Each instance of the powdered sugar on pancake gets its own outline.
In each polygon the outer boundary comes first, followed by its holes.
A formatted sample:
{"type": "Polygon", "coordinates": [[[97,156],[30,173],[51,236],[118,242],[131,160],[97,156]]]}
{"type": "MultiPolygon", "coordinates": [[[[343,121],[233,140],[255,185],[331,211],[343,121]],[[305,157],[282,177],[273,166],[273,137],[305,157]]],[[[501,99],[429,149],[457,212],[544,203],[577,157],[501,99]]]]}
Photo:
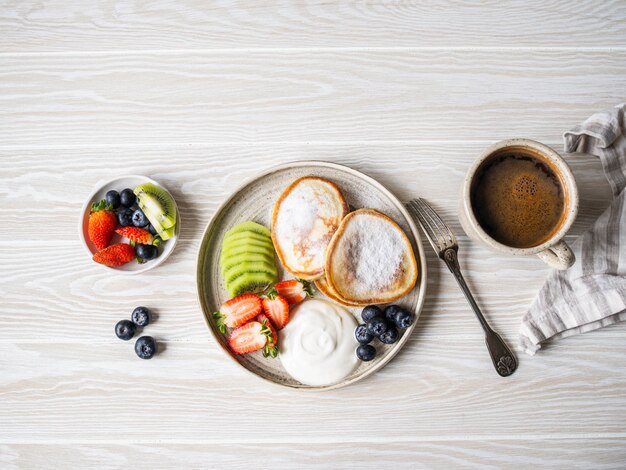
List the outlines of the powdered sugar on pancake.
{"type": "Polygon", "coordinates": [[[343,216],[342,200],[338,200],[338,193],[329,183],[318,179],[304,179],[293,187],[280,203],[279,210],[272,229],[275,244],[278,244],[283,257],[286,269],[294,271],[313,271],[323,269],[325,262],[325,253],[327,245],[340,223],[343,216]]]}
{"type": "Polygon", "coordinates": [[[355,275],[357,281],[354,286],[355,294],[360,297],[372,292],[377,292],[385,289],[394,283],[399,274],[406,251],[406,244],[400,233],[386,221],[378,217],[362,216],[352,220],[346,235],[346,263],[352,266],[352,271],[355,275]]]}

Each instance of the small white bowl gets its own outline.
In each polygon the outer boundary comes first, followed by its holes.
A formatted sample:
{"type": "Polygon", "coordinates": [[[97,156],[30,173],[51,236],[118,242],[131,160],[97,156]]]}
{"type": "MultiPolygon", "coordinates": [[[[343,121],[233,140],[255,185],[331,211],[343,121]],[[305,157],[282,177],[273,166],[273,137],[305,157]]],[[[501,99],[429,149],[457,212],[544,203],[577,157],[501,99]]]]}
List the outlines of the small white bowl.
{"type": "MultiPolygon", "coordinates": [[[[97,202],[105,198],[105,194],[110,190],[116,190],[120,192],[127,187],[132,189],[141,184],[149,182],[162,187],[162,185],[148,177],[139,175],[129,175],[98,183],[97,187],[83,206],[79,223],[79,234],[83,245],[89,254],[90,258],[98,251],[89,239],[88,232],[88,220],[92,203],[97,202]]],[[[149,260],[142,264],[132,261],[119,267],[113,268],[93,262],[92,262],[109,270],[113,270],[123,274],[138,274],[154,268],[162,264],[173,251],[179,236],[180,228],[180,214],[177,206],[177,218],[175,232],[174,236],[169,239],[162,242],[160,255],[155,259],[149,260]]],[[[115,233],[110,244],[120,243],[127,240],[115,233]]]]}

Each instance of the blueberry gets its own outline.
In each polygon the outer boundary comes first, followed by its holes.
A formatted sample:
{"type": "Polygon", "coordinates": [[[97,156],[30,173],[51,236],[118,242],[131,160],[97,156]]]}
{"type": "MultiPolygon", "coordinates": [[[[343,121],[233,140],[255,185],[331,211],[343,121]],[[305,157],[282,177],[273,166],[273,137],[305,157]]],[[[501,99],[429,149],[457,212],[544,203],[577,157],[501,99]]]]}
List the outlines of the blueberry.
{"type": "Polygon", "coordinates": [[[385,308],[384,312],[386,319],[391,323],[389,324],[394,324],[395,322],[395,316],[401,309],[402,308],[397,305],[390,305],[385,308]]]}
{"type": "Polygon", "coordinates": [[[131,226],[133,225],[132,220],[133,211],[127,208],[119,210],[117,214],[118,220],[119,225],[123,227],[131,226]]]}
{"type": "Polygon", "coordinates": [[[155,341],[152,337],[148,336],[143,336],[138,338],[135,344],[135,351],[138,356],[142,359],[149,359],[153,357],[157,349],[157,345],[155,341]]]}
{"type": "Polygon", "coordinates": [[[135,253],[137,257],[146,260],[150,260],[156,258],[158,255],[158,251],[156,246],[144,244],[137,244],[135,247],[135,253]]]}
{"type": "Polygon", "coordinates": [[[131,189],[127,188],[120,192],[120,201],[122,206],[129,208],[135,203],[136,199],[136,197],[134,193],[131,189]]]}
{"type": "Polygon", "coordinates": [[[105,198],[106,202],[111,205],[113,209],[117,209],[120,205],[120,196],[118,192],[114,190],[111,190],[106,193],[105,198]]]}
{"type": "Polygon", "coordinates": [[[361,324],[356,327],[355,332],[355,337],[358,342],[362,344],[367,344],[372,341],[374,337],[368,330],[366,325],[365,324],[361,324]]]}
{"type": "Polygon", "coordinates": [[[384,316],[382,311],[379,307],[372,305],[368,306],[367,306],[362,310],[361,315],[361,317],[364,322],[368,322],[370,320],[375,317],[382,316],[380,317],[384,316]]]}
{"type": "Polygon", "coordinates": [[[132,216],[132,222],[134,226],[139,227],[144,227],[148,225],[150,223],[148,219],[144,213],[141,209],[136,209],[138,210],[135,210],[132,216]]]}
{"type": "Polygon", "coordinates": [[[136,325],[132,322],[128,320],[120,320],[115,326],[115,332],[118,338],[126,341],[131,339],[134,335],[136,330],[136,325]]]}
{"type": "Polygon", "coordinates": [[[373,317],[367,324],[367,330],[373,335],[377,337],[381,335],[387,331],[388,325],[385,319],[381,317],[373,317]]]}
{"type": "Polygon", "coordinates": [[[371,345],[367,344],[365,345],[361,345],[357,347],[356,352],[356,356],[362,361],[370,361],[374,359],[376,354],[376,349],[371,345]]]}
{"type": "Polygon", "coordinates": [[[143,306],[139,306],[134,309],[131,315],[131,319],[134,324],[140,327],[145,327],[150,323],[151,319],[151,315],[149,309],[143,306]]]}
{"type": "Polygon", "coordinates": [[[398,340],[399,336],[398,330],[393,326],[390,326],[387,330],[387,331],[380,335],[378,338],[382,343],[387,344],[392,344],[396,342],[398,340]]]}
{"type": "Polygon", "coordinates": [[[394,318],[396,326],[399,328],[404,329],[408,328],[413,323],[414,319],[414,314],[404,309],[400,308],[400,309],[396,314],[394,318]]]}
{"type": "Polygon", "coordinates": [[[148,231],[153,235],[157,235],[157,231],[152,224],[149,224],[147,228],[148,231]]]}

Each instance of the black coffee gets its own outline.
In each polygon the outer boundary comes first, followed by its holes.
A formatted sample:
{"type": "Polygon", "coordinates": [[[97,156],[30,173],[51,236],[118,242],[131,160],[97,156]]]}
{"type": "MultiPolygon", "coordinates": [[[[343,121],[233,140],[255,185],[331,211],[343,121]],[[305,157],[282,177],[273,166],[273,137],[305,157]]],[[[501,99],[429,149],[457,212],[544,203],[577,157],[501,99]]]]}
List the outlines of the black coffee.
{"type": "Polygon", "coordinates": [[[505,245],[517,248],[527,248],[537,246],[551,238],[561,225],[564,219],[565,197],[558,175],[548,164],[533,156],[520,152],[512,152],[494,156],[480,167],[473,184],[471,194],[472,207],[479,224],[495,240],[505,245]]]}

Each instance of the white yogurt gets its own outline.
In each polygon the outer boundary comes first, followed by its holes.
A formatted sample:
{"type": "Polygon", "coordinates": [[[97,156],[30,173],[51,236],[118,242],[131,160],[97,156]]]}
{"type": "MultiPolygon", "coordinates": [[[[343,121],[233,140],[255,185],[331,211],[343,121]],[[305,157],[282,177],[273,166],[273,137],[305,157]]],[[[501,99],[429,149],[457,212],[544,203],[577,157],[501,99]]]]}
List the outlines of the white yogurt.
{"type": "Polygon", "coordinates": [[[289,322],[279,333],[280,360],[288,373],[295,379],[307,385],[319,386],[337,383],[351,374],[359,366],[359,361],[355,354],[355,350],[358,344],[354,336],[357,321],[348,311],[335,304],[320,300],[306,300],[292,310],[289,322]]]}

